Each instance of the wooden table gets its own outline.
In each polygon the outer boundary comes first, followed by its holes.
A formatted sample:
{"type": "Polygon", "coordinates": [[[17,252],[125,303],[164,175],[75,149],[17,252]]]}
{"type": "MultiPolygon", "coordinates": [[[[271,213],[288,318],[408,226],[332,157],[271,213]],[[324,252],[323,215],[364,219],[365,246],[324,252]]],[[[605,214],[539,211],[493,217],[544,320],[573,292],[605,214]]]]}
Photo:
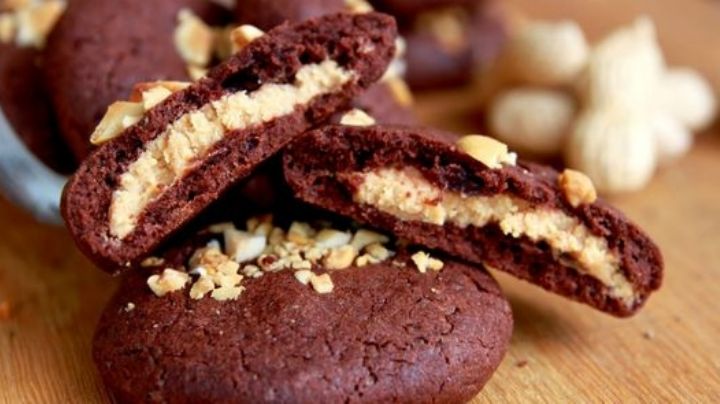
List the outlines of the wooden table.
{"type": "MultiPolygon", "coordinates": [[[[656,239],[666,256],[665,287],[650,300],[645,310],[632,319],[618,320],[554,296],[502,274],[496,274],[512,302],[515,318],[515,330],[508,356],[476,402],[720,402],[720,316],[716,307],[720,282],[720,129],[703,137],[689,156],[661,173],[645,191],[613,200],[656,239]]],[[[0,199],[0,403],[51,402],[104,402],[108,400],[95,372],[89,353],[92,331],[104,304],[114,289],[116,281],[94,269],[77,251],[64,230],[40,226],[24,213],[0,199]],[[9,302],[9,314],[3,319],[2,302],[9,302]]],[[[587,24],[592,35],[605,31],[608,26],[628,21],[641,10],[646,10],[658,20],[660,35],[671,62],[695,65],[707,73],[716,84],[720,84],[720,3],[704,0],[673,1],[553,1],[511,0],[511,4],[529,9],[533,14],[557,17],[571,14],[587,24]]],[[[423,96],[419,106],[426,120],[460,131],[471,131],[469,90],[423,96]]]]}

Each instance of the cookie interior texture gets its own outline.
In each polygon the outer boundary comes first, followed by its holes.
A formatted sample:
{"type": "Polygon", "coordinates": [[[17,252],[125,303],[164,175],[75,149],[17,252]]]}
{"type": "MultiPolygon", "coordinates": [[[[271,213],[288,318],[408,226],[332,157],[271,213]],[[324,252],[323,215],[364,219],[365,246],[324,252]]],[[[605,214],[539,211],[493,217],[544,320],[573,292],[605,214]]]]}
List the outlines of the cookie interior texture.
{"type": "Polygon", "coordinates": [[[491,169],[425,130],[378,126],[366,128],[334,126],[313,132],[294,143],[285,156],[285,173],[287,180],[301,199],[384,229],[414,242],[443,250],[458,257],[506,271],[558,293],[619,316],[633,314],[661,283],[662,258],[657,247],[646,235],[619,212],[601,201],[573,208],[566,200],[557,183],[558,173],[550,168],[529,164],[491,169]],[[311,150],[327,151],[322,158],[312,155],[311,150]]]}
{"type": "Polygon", "coordinates": [[[485,271],[447,260],[443,271],[421,274],[414,268],[406,255],[394,258],[407,266],[379,264],[333,272],[335,287],[332,293],[320,295],[296,280],[290,271],[275,272],[247,282],[245,292],[235,301],[191,300],[186,289],[157,298],[144,283],[149,270],[130,273],[102,316],[93,344],[94,358],[102,378],[115,398],[123,402],[155,401],[170,402],[396,402],[465,402],[477,394],[499,364],[507,348],[512,328],[510,308],[497,285],[485,271]]]}
{"type": "Polygon", "coordinates": [[[395,27],[392,18],[381,14],[374,13],[355,16],[340,14],[280,27],[253,42],[232,58],[211,71],[206,78],[177,93],[146,113],[142,120],[102,147],[85,161],[66,189],[62,207],[67,223],[84,250],[101,262],[122,265],[140,258],[232,184],[249,175],[253,168],[276,152],[294,137],[329,117],[382,75],[394,52],[395,27]]]}

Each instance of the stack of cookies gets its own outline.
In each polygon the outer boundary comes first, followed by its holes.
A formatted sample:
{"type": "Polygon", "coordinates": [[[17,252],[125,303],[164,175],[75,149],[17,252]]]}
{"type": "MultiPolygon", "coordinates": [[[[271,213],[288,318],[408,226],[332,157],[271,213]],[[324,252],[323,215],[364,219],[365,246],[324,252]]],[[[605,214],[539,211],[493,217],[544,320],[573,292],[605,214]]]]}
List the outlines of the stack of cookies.
{"type": "Polygon", "coordinates": [[[486,268],[503,271],[560,295],[620,317],[636,313],[661,283],[663,265],[660,251],[644,232],[597,196],[591,181],[581,173],[523,162],[502,143],[480,135],[463,136],[417,126],[404,73],[414,87],[431,87],[464,82],[473,68],[488,61],[504,35],[490,0],[371,1],[374,8],[359,0],[238,0],[233,13],[203,0],[107,1],[89,0],[0,2],[0,78],[18,77],[18,91],[0,92],[0,102],[19,133],[28,133],[28,144],[55,144],[46,160],[68,171],[68,146],[79,165],[61,197],[63,217],[79,248],[101,269],[123,277],[122,285],[105,310],[95,336],[93,356],[107,389],[118,402],[464,402],[477,395],[500,363],[508,347],[513,325],[510,305],[486,268]]]}
{"type": "Polygon", "coordinates": [[[356,101],[385,80],[397,54],[397,28],[394,18],[377,12],[341,12],[262,30],[242,26],[233,33],[238,51],[193,83],[159,81],[137,85],[130,99],[112,104],[91,137],[98,146],[83,162],[64,190],[61,212],[80,249],[103,270],[124,276],[123,284],[104,312],[94,340],[94,357],[103,380],[119,402],[461,402],[474,398],[494,372],[508,347],[513,322],[509,304],[486,268],[496,268],[617,317],[633,315],[660,285],[663,265],[659,249],[640,229],[597,196],[591,182],[581,173],[522,162],[503,144],[481,135],[460,136],[431,129],[382,123],[356,101]],[[262,193],[272,187],[272,202],[258,204],[251,193],[262,193]],[[265,178],[263,187],[249,187],[261,172],[265,178]]]}

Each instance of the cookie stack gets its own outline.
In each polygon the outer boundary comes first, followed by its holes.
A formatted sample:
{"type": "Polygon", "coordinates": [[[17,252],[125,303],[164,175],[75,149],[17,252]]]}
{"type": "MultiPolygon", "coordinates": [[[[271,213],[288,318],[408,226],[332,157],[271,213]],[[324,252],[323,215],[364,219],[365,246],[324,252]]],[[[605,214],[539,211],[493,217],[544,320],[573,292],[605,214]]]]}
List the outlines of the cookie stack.
{"type": "Polygon", "coordinates": [[[82,164],[65,188],[61,212],[80,249],[102,269],[125,276],[121,287],[104,312],[94,340],[94,358],[108,390],[120,402],[461,402],[474,398],[498,366],[508,346],[512,328],[511,308],[485,267],[493,267],[613,315],[627,316],[637,312],[661,281],[663,260],[655,244],[622,214],[597,198],[591,182],[582,174],[522,162],[500,142],[481,136],[459,136],[430,129],[384,124],[357,107],[357,100],[383,80],[397,53],[397,28],[394,18],[377,12],[338,13],[273,27],[265,33],[241,27],[234,34],[239,51],[193,83],[161,81],[136,85],[130,100],[114,103],[92,135],[99,146],[82,164]],[[261,171],[267,173],[264,187],[249,187],[257,193],[273,187],[274,203],[257,206],[247,189],[261,171]]]}

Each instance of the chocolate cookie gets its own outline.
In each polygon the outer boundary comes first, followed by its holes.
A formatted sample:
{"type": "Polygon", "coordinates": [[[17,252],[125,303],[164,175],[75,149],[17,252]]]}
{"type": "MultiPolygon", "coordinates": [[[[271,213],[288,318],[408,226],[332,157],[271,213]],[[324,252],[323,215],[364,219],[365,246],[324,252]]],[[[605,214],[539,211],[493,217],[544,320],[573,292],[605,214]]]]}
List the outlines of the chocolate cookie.
{"type": "Polygon", "coordinates": [[[0,89],[0,105],[4,114],[16,132],[29,149],[42,161],[50,167],[61,173],[68,173],[73,169],[74,165],[72,157],[59,134],[56,127],[51,106],[42,78],[41,65],[41,51],[30,47],[21,48],[13,45],[0,43],[0,89]]]}
{"type": "Polygon", "coordinates": [[[47,59],[45,74],[62,133],[79,162],[90,152],[89,136],[113,101],[127,97],[136,83],[157,80],[184,80],[188,78],[187,67],[173,43],[173,34],[177,24],[178,12],[184,8],[191,9],[210,23],[219,23],[225,19],[223,9],[205,0],[117,0],[113,1],[89,0],[74,0],[69,3],[65,13],[48,39],[46,54],[47,59]]]}
{"type": "Polygon", "coordinates": [[[442,9],[432,9],[405,21],[401,26],[401,32],[407,41],[407,69],[406,78],[412,89],[429,89],[459,85],[469,82],[475,69],[485,68],[496,58],[505,39],[505,29],[500,15],[492,3],[474,7],[457,7],[442,9]]]}
{"type": "MultiPolygon", "coordinates": [[[[334,113],[346,107],[353,98],[382,76],[393,56],[396,31],[394,20],[385,14],[371,13],[359,15],[337,14],[292,25],[283,25],[253,41],[232,57],[209,72],[207,77],[172,95],[144,113],[138,120],[87,158],[67,185],[62,202],[62,212],[71,233],[81,249],[101,266],[115,270],[139,260],[231,186],[250,174],[253,169],[301,133],[326,120],[334,113]]],[[[129,116],[120,116],[104,127],[121,127],[129,116]]]]}
{"type": "MultiPolygon", "coordinates": [[[[245,24],[251,24],[264,30],[268,30],[285,21],[298,22],[313,17],[338,12],[357,12],[359,6],[357,1],[339,0],[315,0],[307,2],[299,2],[295,0],[249,0],[237,2],[236,9],[237,20],[245,24]]],[[[371,115],[380,123],[391,124],[414,125],[419,123],[412,109],[412,95],[402,87],[406,84],[398,77],[386,77],[386,79],[375,84],[356,98],[353,102],[353,106],[363,110],[371,115]]]]}
{"type": "Polygon", "coordinates": [[[466,402],[477,394],[498,366],[507,348],[512,328],[511,310],[494,280],[484,271],[446,259],[442,271],[420,273],[407,255],[400,253],[390,262],[350,268],[332,272],[334,287],[331,292],[322,294],[299,282],[291,271],[271,272],[244,283],[244,290],[237,300],[219,301],[206,296],[198,300],[192,299],[186,289],[168,293],[161,297],[154,295],[145,282],[153,270],[135,271],[128,276],[104,312],[94,338],[93,355],[103,381],[118,402],[214,403],[218,402],[253,403],[278,402],[308,403],[359,402],[466,402]]]}
{"type": "Polygon", "coordinates": [[[309,133],[293,143],[284,155],[285,177],[300,199],[393,233],[412,242],[439,249],[459,258],[500,269],[552,291],[618,316],[634,314],[661,283],[663,264],[661,253],[651,239],[621,213],[596,197],[591,182],[580,173],[569,171],[560,174],[551,168],[528,163],[515,163],[513,154],[502,144],[486,137],[467,137],[460,140],[457,147],[426,130],[378,126],[364,127],[330,126],[309,133]]]}

